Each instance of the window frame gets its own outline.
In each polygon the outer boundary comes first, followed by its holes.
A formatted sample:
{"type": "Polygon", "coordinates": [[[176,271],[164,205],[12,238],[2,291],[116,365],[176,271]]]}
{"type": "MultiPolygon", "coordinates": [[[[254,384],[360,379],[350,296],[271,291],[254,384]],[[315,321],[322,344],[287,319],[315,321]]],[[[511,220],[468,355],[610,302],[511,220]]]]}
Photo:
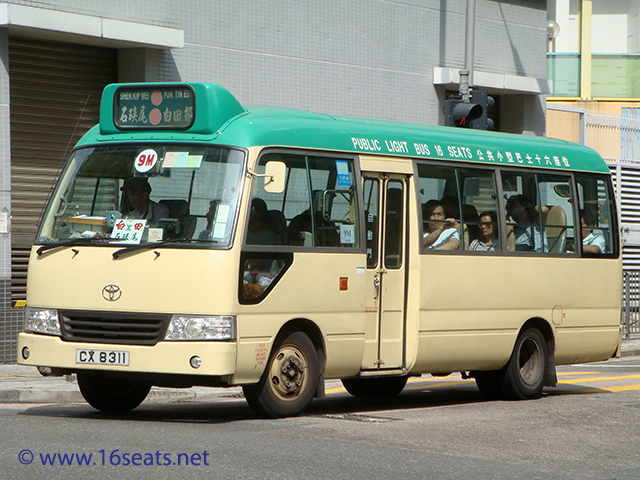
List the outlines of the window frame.
{"type": "MultiPolygon", "coordinates": [[[[619,258],[621,253],[618,211],[618,207],[610,176],[605,173],[538,168],[532,167],[519,168],[508,164],[492,165],[457,162],[444,162],[433,159],[414,158],[415,198],[417,205],[420,225],[419,254],[440,255],[502,256],[517,257],[583,258],[619,258]],[[422,244],[422,227],[425,221],[422,211],[419,168],[420,165],[440,167],[448,167],[455,169],[453,177],[458,185],[459,181],[457,169],[488,170],[494,174],[500,241],[500,250],[492,251],[448,250],[434,250],[424,248],[422,244]],[[535,175],[536,196],[540,196],[538,176],[552,176],[556,175],[568,178],[572,191],[571,200],[574,225],[574,242],[581,244],[574,252],[569,251],[559,252],[507,251],[507,242],[506,201],[502,178],[505,172],[524,173],[535,175]],[[582,252],[582,240],[579,215],[580,203],[578,188],[578,180],[579,176],[588,176],[601,179],[606,186],[612,224],[611,253],[597,254],[590,254],[582,252]]],[[[458,191],[458,203],[461,203],[460,191],[458,191]]]]}
{"type": "MultiPolygon", "coordinates": [[[[246,243],[246,234],[248,227],[249,218],[247,214],[244,223],[241,227],[244,237],[242,245],[242,251],[269,252],[320,252],[349,254],[366,253],[364,225],[363,197],[361,181],[362,175],[359,163],[359,157],[354,154],[343,152],[332,152],[303,149],[274,148],[270,147],[260,151],[256,157],[255,168],[259,166],[264,156],[272,154],[279,154],[291,156],[326,158],[332,160],[346,160],[352,162],[353,168],[353,184],[358,222],[356,236],[359,245],[353,247],[333,246],[319,246],[307,247],[295,245],[258,245],[246,243]]],[[[260,177],[253,177],[246,202],[252,201],[255,185],[259,185],[260,177]]],[[[284,214],[286,202],[286,193],[289,186],[289,168],[287,168],[285,187],[283,195],[281,210],[284,214]]],[[[311,205],[313,201],[311,197],[309,201],[311,205]]],[[[292,219],[286,219],[288,223],[292,219]]]]}
{"type": "Polygon", "coordinates": [[[578,221],[576,223],[576,239],[579,234],[580,254],[581,258],[592,258],[615,259],[619,258],[622,253],[622,249],[620,241],[620,221],[618,207],[613,182],[606,180],[612,178],[608,175],[603,173],[585,172],[575,172],[573,176],[576,202],[575,203],[575,217],[578,221]],[[580,200],[578,187],[579,183],[579,177],[591,177],[597,180],[602,179],[606,189],[606,193],[609,205],[609,212],[612,225],[610,228],[611,233],[610,240],[610,253],[587,253],[582,250],[582,228],[577,225],[580,221],[580,200]]]}
{"type": "MultiPolygon", "coordinates": [[[[490,256],[504,256],[506,253],[506,229],[505,222],[499,220],[504,217],[504,205],[499,199],[502,195],[500,171],[498,166],[474,163],[450,162],[443,163],[441,160],[422,159],[414,159],[415,197],[417,204],[418,213],[420,224],[419,254],[439,255],[446,254],[453,255],[490,256]],[[485,171],[491,172],[494,180],[495,192],[496,212],[498,216],[498,223],[500,246],[500,250],[492,251],[477,251],[461,249],[453,250],[442,250],[428,249],[424,247],[422,242],[423,236],[423,230],[422,228],[425,223],[422,210],[421,193],[419,169],[422,165],[451,168],[454,169],[453,179],[455,180],[457,192],[458,208],[462,206],[461,199],[461,187],[458,169],[485,171]]],[[[463,241],[461,238],[461,245],[463,241]]]]}

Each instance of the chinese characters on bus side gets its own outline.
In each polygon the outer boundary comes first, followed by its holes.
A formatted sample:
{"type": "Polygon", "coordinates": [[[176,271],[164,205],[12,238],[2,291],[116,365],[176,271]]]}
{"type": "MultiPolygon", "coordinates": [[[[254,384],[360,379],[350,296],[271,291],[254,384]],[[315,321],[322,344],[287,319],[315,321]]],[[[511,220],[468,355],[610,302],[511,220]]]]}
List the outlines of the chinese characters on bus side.
{"type": "Polygon", "coordinates": [[[353,148],[357,151],[407,154],[411,155],[435,157],[451,159],[462,159],[536,166],[561,167],[571,167],[568,157],[557,155],[545,155],[496,150],[484,150],[478,149],[474,151],[465,146],[429,144],[395,140],[383,140],[368,138],[351,137],[353,148]]]}

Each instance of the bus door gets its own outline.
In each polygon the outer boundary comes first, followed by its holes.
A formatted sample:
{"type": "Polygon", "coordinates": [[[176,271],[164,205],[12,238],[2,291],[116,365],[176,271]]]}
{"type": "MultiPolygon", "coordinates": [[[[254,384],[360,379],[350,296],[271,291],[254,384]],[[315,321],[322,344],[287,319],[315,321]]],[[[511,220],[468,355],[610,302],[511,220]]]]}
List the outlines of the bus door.
{"type": "Polygon", "coordinates": [[[363,181],[364,201],[367,243],[367,260],[366,320],[365,335],[366,339],[362,370],[398,369],[404,366],[406,274],[406,239],[407,183],[406,176],[374,173],[365,173],[363,181]]]}

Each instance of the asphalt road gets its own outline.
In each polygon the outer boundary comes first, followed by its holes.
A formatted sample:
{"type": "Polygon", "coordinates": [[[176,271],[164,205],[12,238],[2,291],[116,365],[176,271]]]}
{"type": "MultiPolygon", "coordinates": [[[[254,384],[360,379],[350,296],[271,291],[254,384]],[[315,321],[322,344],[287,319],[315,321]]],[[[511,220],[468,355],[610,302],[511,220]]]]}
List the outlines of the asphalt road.
{"type": "Polygon", "coordinates": [[[90,478],[369,479],[640,479],[640,357],[626,357],[600,364],[559,367],[559,387],[546,390],[542,399],[522,402],[486,401],[481,397],[473,381],[454,376],[443,378],[424,377],[412,379],[399,397],[389,400],[364,400],[351,397],[335,382],[327,382],[327,398],[313,402],[309,410],[299,417],[279,420],[258,420],[237,392],[176,402],[146,403],[128,415],[104,416],[83,403],[43,404],[0,404],[0,467],[4,479],[90,478]]]}

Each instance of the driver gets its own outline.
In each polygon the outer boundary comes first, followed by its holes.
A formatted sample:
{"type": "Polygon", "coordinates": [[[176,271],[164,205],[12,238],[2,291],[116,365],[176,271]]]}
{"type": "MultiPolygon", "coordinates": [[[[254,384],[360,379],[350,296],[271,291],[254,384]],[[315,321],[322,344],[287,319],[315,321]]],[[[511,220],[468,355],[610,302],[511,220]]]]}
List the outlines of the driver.
{"type": "Polygon", "coordinates": [[[163,204],[157,203],[148,198],[152,190],[151,186],[146,178],[136,177],[122,187],[121,191],[125,192],[133,208],[133,210],[126,214],[126,217],[137,219],[146,219],[148,227],[158,227],[160,218],[169,218],[169,210],[167,206],[163,204]]]}

